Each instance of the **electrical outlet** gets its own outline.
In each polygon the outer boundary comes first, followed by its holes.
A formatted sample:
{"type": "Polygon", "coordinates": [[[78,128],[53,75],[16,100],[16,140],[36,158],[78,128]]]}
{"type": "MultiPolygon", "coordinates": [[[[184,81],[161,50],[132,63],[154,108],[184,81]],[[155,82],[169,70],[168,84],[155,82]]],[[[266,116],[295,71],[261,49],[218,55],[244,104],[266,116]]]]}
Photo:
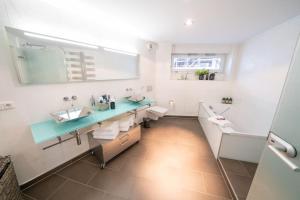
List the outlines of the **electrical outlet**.
{"type": "Polygon", "coordinates": [[[2,111],[12,109],[16,108],[15,107],[15,106],[14,102],[10,101],[4,101],[0,102],[0,111],[2,111]]]}

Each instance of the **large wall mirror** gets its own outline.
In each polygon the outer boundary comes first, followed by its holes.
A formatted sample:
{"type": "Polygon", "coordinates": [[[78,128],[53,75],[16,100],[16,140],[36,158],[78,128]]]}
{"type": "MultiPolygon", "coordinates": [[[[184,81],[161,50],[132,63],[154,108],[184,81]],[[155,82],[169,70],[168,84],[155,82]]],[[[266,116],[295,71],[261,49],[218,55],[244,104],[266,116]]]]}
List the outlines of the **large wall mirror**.
{"type": "Polygon", "coordinates": [[[127,52],[79,42],[28,32],[22,30],[6,27],[11,52],[19,79],[21,84],[36,84],[59,83],[87,81],[108,80],[135,79],[139,77],[139,55],[135,53],[127,52]]]}

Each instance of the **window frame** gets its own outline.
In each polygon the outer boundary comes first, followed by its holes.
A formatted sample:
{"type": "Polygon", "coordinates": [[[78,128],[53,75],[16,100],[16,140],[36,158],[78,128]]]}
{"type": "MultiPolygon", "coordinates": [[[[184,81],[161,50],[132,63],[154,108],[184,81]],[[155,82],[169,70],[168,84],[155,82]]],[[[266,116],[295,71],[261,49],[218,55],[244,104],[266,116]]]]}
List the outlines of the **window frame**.
{"type": "Polygon", "coordinates": [[[228,54],[224,53],[172,53],[171,56],[171,71],[174,72],[182,72],[191,71],[195,71],[199,69],[207,69],[211,72],[215,72],[223,74],[225,71],[225,67],[227,59],[228,54]],[[197,58],[201,57],[203,58],[207,57],[208,59],[212,57],[220,57],[221,59],[220,68],[218,69],[211,69],[204,67],[185,67],[179,68],[174,66],[174,59],[175,57],[179,57],[182,56],[182,58],[187,58],[185,57],[193,58],[193,57],[197,58]]]}

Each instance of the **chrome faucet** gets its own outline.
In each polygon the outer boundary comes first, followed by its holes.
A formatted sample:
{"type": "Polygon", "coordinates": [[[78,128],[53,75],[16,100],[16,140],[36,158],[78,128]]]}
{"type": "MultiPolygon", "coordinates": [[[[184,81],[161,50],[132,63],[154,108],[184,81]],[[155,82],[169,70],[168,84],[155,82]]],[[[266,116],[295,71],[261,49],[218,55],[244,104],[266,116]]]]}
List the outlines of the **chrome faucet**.
{"type": "Polygon", "coordinates": [[[70,100],[69,96],[68,98],[67,96],[63,97],[63,101],[67,102],[72,101],[71,103],[71,107],[75,106],[74,105],[74,101],[75,101],[79,98],[77,96],[73,95],[70,100]]]}

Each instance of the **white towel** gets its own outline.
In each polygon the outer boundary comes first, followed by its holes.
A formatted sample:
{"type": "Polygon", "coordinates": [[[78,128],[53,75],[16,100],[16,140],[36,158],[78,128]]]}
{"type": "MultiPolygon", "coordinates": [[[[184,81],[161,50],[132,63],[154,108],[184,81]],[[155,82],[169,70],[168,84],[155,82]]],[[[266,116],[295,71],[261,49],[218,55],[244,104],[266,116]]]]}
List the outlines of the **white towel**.
{"type": "Polygon", "coordinates": [[[115,132],[103,132],[101,133],[93,133],[93,138],[96,139],[102,139],[109,140],[113,140],[117,137],[119,133],[116,134],[115,132]]]}
{"type": "Polygon", "coordinates": [[[218,116],[220,115],[208,118],[208,122],[209,121],[213,123],[221,126],[222,127],[227,127],[231,125],[231,123],[228,119],[227,121],[223,116],[218,116]]]}
{"type": "Polygon", "coordinates": [[[96,139],[103,139],[112,140],[116,138],[119,134],[119,132],[117,131],[97,131],[93,132],[93,138],[96,139]]]}
{"type": "Polygon", "coordinates": [[[112,140],[116,138],[119,134],[119,123],[118,121],[110,123],[108,122],[101,127],[98,128],[94,130],[93,134],[93,138],[96,139],[105,139],[112,140]]]}
{"type": "Polygon", "coordinates": [[[123,118],[119,120],[119,127],[120,131],[127,131],[131,128],[130,127],[134,125],[134,115],[129,115],[131,116],[123,117],[123,118]]]}

